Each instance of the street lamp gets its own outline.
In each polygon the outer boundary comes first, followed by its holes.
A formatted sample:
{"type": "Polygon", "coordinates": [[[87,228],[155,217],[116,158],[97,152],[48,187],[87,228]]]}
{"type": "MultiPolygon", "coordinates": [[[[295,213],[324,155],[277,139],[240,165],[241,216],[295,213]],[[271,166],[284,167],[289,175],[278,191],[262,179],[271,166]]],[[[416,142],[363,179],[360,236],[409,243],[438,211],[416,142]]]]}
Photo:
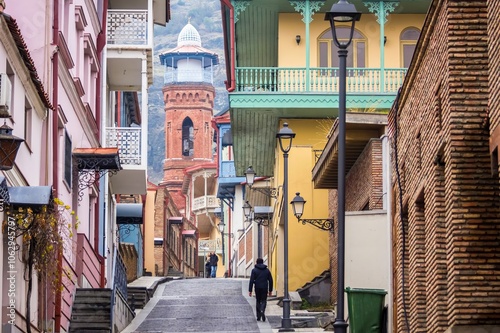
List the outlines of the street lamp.
{"type": "Polygon", "coordinates": [[[15,159],[19,148],[24,139],[19,138],[13,135],[12,134],[13,129],[9,127],[5,122],[0,128],[0,170],[11,170],[14,164],[15,159]]]}
{"type": "Polygon", "coordinates": [[[262,188],[256,187],[254,188],[252,187],[254,183],[256,174],[252,166],[249,166],[245,172],[246,182],[248,186],[252,189],[264,194],[269,197],[274,198],[276,199],[278,195],[278,190],[275,188],[262,188]]]}
{"type": "Polygon", "coordinates": [[[325,19],[330,21],[334,44],[339,48],[338,52],[339,60],[339,121],[338,144],[338,152],[339,156],[338,163],[338,237],[337,261],[338,265],[337,270],[337,305],[336,318],[333,325],[335,333],[346,333],[348,325],[344,318],[344,289],[345,251],[345,167],[346,115],[346,60],[348,52],[347,49],[351,43],[354,31],[355,22],[360,20],[361,13],[357,11],[354,5],[349,3],[345,0],[340,0],[332,6],[330,12],[326,12],[325,19]],[[350,32],[348,41],[339,42],[336,29],[340,26],[345,27],[346,24],[350,24],[350,32]]]}
{"type": "Polygon", "coordinates": [[[292,207],[294,214],[300,223],[304,224],[308,223],[323,230],[327,230],[333,232],[334,221],[332,218],[322,219],[301,219],[303,214],[304,208],[306,202],[303,197],[301,197],[299,192],[297,192],[295,197],[290,203],[292,207]]]}
{"type": "MultiPolygon", "coordinates": [[[[291,325],[290,312],[290,301],[288,287],[288,209],[287,205],[283,205],[284,223],[284,291],[282,324],[278,332],[293,332],[294,330],[291,325]]],[[[288,154],[291,148],[292,140],[295,136],[295,133],[288,127],[288,123],[284,123],[282,129],[275,135],[279,142],[280,150],[282,151],[284,159],[284,171],[283,194],[284,203],[288,201],[288,154]]]]}
{"type": "Polygon", "coordinates": [[[246,201],[243,207],[243,211],[247,221],[254,222],[256,222],[258,226],[257,228],[258,234],[257,241],[257,245],[258,249],[257,254],[258,258],[263,258],[262,251],[262,226],[267,226],[269,225],[269,221],[260,217],[255,217],[255,213],[252,206],[250,205],[248,201],[246,201]]]}

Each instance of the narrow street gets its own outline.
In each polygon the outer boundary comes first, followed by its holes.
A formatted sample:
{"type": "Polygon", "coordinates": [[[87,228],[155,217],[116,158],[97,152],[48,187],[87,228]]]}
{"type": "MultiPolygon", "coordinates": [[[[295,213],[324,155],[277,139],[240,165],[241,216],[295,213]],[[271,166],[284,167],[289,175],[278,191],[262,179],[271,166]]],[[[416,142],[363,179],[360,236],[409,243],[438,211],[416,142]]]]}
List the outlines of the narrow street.
{"type": "Polygon", "coordinates": [[[248,279],[208,279],[197,278],[176,280],[159,285],[154,296],[140,312],[123,333],[198,332],[274,332],[269,321],[278,326],[280,322],[280,316],[271,316],[271,308],[266,322],[257,322],[255,318],[254,309],[255,298],[247,297],[248,279]]]}

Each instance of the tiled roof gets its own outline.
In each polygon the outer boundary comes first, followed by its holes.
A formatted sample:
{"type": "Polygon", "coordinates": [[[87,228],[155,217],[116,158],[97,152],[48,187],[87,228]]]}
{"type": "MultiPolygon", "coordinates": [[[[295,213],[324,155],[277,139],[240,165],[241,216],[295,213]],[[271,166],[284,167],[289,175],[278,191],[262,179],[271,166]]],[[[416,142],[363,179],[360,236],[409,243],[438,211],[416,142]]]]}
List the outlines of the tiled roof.
{"type": "Polygon", "coordinates": [[[31,79],[35,86],[41,99],[46,107],[53,110],[53,107],[51,103],[48,95],[44,88],[43,84],[40,79],[37,72],[32,58],[30,54],[27,46],[22,36],[21,32],[17,23],[15,19],[4,13],[0,14],[5,20],[16,45],[20,55],[24,62],[26,67],[30,74],[31,79]]]}

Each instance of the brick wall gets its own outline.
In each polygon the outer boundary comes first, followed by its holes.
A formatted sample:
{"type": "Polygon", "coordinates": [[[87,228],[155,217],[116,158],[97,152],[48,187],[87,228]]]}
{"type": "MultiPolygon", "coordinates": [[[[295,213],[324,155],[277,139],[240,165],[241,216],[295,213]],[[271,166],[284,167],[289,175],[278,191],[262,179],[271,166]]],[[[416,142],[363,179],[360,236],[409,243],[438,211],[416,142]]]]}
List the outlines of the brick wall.
{"type": "Polygon", "coordinates": [[[489,109],[490,115],[489,119],[491,136],[490,145],[490,151],[494,153],[496,159],[492,162],[496,164],[497,172],[499,163],[498,160],[498,147],[500,143],[500,60],[500,1],[488,0],[488,31],[489,39],[488,41],[490,62],[489,63],[490,68],[489,85],[490,90],[489,101],[489,109]]]}
{"type": "Polygon", "coordinates": [[[393,226],[396,245],[394,254],[396,261],[394,278],[395,306],[395,332],[407,332],[406,321],[408,320],[411,332],[443,332],[459,326],[500,325],[500,287],[498,262],[500,258],[500,226],[498,203],[498,180],[492,177],[489,149],[488,104],[488,62],[487,9],[485,1],[434,0],[431,5],[417,49],[400,97],[399,110],[393,106],[389,118],[389,127],[392,142],[397,144],[397,149],[393,155],[393,163],[403,177],[402,208],[399,203],[400,190],[395,172],[393,193],[395,211],[393,226]],[[401,254],[405,250],[404,262],[401,254]]]}
{"type": "MultiPolygon", "coordinates": [[[[346,177],[346,211],[360,211],[367,207],[371,210],[378,209],[382,209],[383,204],[382,171],[382,143],[381,139],[371,139],[366,146],[349,172],[346,177]]],[[[330,273],[334,280],[336,280],[337,272],[337,247],[338,227],[335,225],[333,234],[330,238],[330,244],[329,248],[330,254],[330,273]]],[[[336,189],[329,191],[329,198],[330,216],[335,216],[335,223],[337,223],[336,213],[337,209],[338,199],[336,189]]],[[[330,298],[334,304],[337,299],[337,284],[332,282],[330,298]]]]}

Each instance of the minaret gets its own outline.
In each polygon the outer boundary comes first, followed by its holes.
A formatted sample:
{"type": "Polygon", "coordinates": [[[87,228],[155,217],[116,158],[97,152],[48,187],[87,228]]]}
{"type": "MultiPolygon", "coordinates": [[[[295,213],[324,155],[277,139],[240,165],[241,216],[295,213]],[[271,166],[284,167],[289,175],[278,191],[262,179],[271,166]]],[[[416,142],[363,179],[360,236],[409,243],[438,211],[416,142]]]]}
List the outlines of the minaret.
{"type": "Polygon", "coordinates": [[[183,169],[213,161],[213,131],[211,125],[215,93],[213,82],[213,67],[218,64],[218,54],[202,48],[200,34],[189,22],[179,34],[176,48],[165,52],[160,55],[161,64],[165,67],[163,94],[165,106],[165,156],[163,168],[164,172],[162,183],[171,192],[177,192],[181,191],[184,175],[183,169]]]}

